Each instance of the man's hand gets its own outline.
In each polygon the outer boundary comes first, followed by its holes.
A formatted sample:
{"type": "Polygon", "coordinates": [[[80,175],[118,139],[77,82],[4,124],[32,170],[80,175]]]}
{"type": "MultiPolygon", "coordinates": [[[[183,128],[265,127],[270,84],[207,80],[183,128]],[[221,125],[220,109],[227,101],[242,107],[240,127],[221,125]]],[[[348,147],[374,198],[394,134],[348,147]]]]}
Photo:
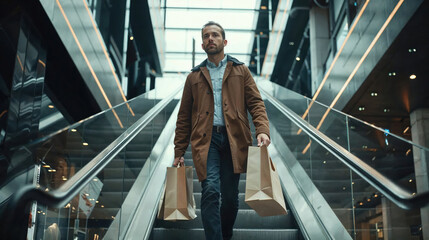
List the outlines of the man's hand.
{"type": "Polygon", "coordinates": [[[271,142],[270,139],[267,134],[263,133],[261,133],[257,136],[258,146],[258,147],[262,145],[266,145],[267,147],[269,146],[271,142]]]}
{"type": "Polygon", "coordinates": [[[173,167],[174,166],[176,166],[177,167],[179,163],[180,162],[183,167],[184,165],[184,157],[182,156],[183,157],[178,157],[174,159],[173,167]]]}

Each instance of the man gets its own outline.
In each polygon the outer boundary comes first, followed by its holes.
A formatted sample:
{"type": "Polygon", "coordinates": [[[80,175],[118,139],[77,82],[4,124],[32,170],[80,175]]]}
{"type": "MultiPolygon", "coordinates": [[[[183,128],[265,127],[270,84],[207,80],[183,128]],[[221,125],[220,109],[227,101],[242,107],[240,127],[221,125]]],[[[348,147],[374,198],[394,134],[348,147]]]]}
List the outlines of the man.
{"type": "Polygon", "coordinates": [[[207,59],[192,69],[186,80],[176,126],[174,166],[184,162],[184,155],[190,139],[191,143],[193,160],[199,180],[202,185],[201,212],[206,239],[231,239],[233,231],[233,226],[238,210],[238,188],[240,173],[246,172],[248,147],[253,144],[247,114],[247,109],[252,116],[256,131],[258,145],[264,144],[268,146],[270,142],[269,133],[269,125],[265,107],[255,83],[248,69],[243,63],[232,57],[224,54],[224,48],[227,44],[223,27],[216,22],[209,22],[202,27],[202,48],[207,54],[207,59]],[[219,198],[221,203],[219,208],[219,198]]]}

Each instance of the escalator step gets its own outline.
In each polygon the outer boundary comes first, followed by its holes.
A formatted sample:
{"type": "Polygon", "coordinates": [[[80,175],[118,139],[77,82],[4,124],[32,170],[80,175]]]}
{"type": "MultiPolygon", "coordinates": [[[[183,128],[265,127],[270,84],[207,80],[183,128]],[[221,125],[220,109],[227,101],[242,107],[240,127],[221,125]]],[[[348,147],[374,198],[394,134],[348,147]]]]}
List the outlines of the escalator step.
{"type": "MultiPolygon", "coordinates": [[[[240,209],[238,212],[234,227],[240,229],[291,229],[296,228],[295,223],[293,218],[290,214],[286,215],[275,216],[265,217],[260,217],[254,210],[248,209],[240,209]]],[[[174,229],[172,228],[180,229],[184,229],[201,228],[202,224],[201,216],[201,212],[198,208],[196,212],[198,218],[188,221],[175,221],[177,222],[158,220],[155,224],[155,228],[163,228],[174,229]]]]}
{"type": "MultiPolygon", "coordinates": [[[[234,229],[233,240],[254,240],[267,239],[274,240],[278,239],[285,240],[297,240],[299,235],[297,229],[234,229]]],[[[154,228],[152,234],[152,240],[177,239],[204,239],[204,231],[202,228],[186,229],[174,229],[158,228],[154,228]]]]}

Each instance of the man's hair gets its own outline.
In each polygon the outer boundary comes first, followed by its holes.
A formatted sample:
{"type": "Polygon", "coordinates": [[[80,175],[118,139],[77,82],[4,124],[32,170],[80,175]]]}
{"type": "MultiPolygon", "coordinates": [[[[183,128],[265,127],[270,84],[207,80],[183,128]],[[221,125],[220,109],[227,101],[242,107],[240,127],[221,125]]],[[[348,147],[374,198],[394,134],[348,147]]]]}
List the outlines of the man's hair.
{"type": "Polygon", "coordinates": [[[223,28],[220,24],[213,21],[210,21],[208,22],[203,26],[201,30],[201,34],[203,35],[203,31],[205,27],[206,28],[208,26],[214,25],[218,26],[221,30],[221,35],[222,33],[223,40],[225,40],[225,32],[223,28]]]}

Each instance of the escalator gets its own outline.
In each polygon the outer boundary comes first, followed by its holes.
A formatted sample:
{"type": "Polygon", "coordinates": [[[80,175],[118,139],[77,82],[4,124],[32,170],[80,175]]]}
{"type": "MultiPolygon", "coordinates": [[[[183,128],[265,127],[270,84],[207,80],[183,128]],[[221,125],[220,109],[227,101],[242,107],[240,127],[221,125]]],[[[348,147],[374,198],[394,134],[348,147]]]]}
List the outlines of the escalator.
{"type": "MultiPolygon", "coordinates": [[[[166,167],[171,165],[173,158],[173,139],[181,87],[162,96],[156,89],[133,100],[42,138],[20,149],[30,154],[27,170],[20,176],[27,176],[27,185],[17,188],[12,179],[2,186],[2,219],[6,219],[1,227],[3,236],[13,239],[45,239],[49,237],[65,239],[204,239],[199,209],[196,220],[183,222],[168,222],[156,220],[157,207],[165,177],[166,167]]],[[[234,239],[391,239],[395,236],[402,236],[406,239],[418,238],[421,234],[420,206],[428,204],[428,192],[417,192],[413,156],[417,152],[421,155],[429,153],[427,149],[349,116],[332,110],[325,118],[326,107],[268,81],[259,80],[258,84],[265,102],[270,123],[272,143],[268,149],[277,168],[283,185],[289,215],[261,218],[244,203],[245,173],[240,179],[240,208],[235,227],[234,239]],[[301,118],[311,104],[306,118],[301,118]],[[323,117],[323,125],[317,127],[323,117]]],[[[194,194],[199,208],[200,187],[194,171],[194,194]]],[[[191,154],[188,150],[185,156],[187,165],[192,165],[191,154]]]]}

